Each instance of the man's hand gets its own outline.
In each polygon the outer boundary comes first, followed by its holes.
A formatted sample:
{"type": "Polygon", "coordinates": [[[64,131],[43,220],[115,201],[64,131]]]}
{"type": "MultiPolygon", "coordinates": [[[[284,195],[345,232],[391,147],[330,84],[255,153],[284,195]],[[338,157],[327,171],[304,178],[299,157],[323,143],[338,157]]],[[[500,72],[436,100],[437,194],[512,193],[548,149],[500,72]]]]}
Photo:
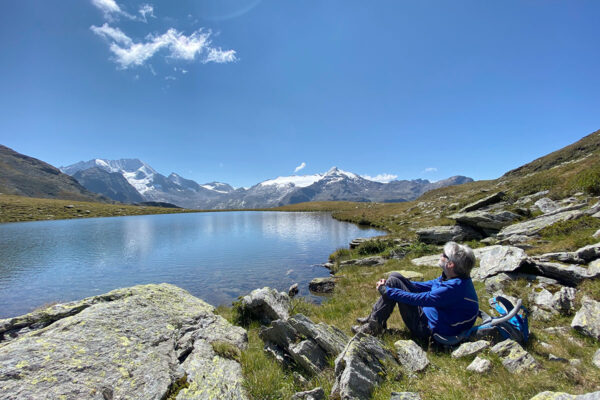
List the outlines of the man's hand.
{"type": "Polygon", "coordinates": [[[385,279],[381,279],[377,282],[376,287],[376,289],[379,289],[380,286],[385,285],[386,281],[385,279]]]}

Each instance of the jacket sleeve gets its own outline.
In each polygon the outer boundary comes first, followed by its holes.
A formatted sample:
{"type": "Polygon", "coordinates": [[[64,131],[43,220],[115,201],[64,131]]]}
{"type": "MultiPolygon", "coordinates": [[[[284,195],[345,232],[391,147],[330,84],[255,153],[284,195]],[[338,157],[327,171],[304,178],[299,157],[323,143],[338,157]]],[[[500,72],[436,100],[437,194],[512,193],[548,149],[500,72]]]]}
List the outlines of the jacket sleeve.
{"type": "Polygon", "coordinates": [[[434,290],[425,292],[413,293],[405,291],[401,289],[386,287],[385,294],[390,299],[407,304],[416,306],[433,307],[447,306],[459,300],[455,294],[456,294],[452,287],[446,286],[440,286],[434,290]]]}
{"type": "Polygon", "coordinates": [[[415,290],[415,292],[421,292],[430,291],[433,285],[434,280],[425,281],[425,282],[412,281],[410,282],[412,286],[415,290]]]}

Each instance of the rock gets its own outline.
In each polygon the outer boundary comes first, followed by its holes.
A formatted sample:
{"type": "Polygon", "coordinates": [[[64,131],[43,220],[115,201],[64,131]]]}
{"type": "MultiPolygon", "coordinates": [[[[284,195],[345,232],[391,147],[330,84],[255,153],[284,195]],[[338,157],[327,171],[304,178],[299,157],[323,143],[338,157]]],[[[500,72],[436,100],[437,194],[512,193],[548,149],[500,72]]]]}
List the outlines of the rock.
{"type": "Polygon", "coordinates": [[[485,231],[487,234],[496,233],[502,228],[509,225],[514,221],[520,218],[520,216],[509,211],[502,210],[493,212],[491,211],[486,211],[481,210],[469,212],[452,214],[447,217],[456,220],[461,225],[465,225],[485,231]]]}
{"type": "Polygon", "coordinates": [[[575,305],[576,289],[568,287],[562,287],[559,291],[553,294],[552,301],[552,308],[562,314],[567,315],[571,313],[574,309],[575,305]]]}
{"type": "Polygon", "coordinates": [[[514,235],[534,236],[542,229],[557,222],[575,219],[584,215],[582,211],[575,210],[560,212],[555,214],[543,215],[539,217],[526,221],[510,225],[503,228],[497,233],[497,238],[501,240],[514,235]]]}
{"type": "Polygon", "coordinates": [[[546,191],[541,191],[531,195],[525,196],[519,199],[514,203],[518,205],[523,205],[531,202],[532,201],[544,196],[548,194],[550,190],[544,190],[546,191]]]}
{"type": "Polygon", "coordinates": [[[330,293],[334,291],[335,285],[335,277],[327,277],[323,278],[313,278],[309,284],[309,290],[313,292],[320,293],[330,293]]]}
{"type": "Polygon", "coordinates": [[[505,192],[498,192],[491,195],[470,204],[462,208],[459,212],[463,213],[464,212],[468,212],[477,210],[487,206],[493,204],[500,202],[505,196],[505,192]]]}
{"type": "MultiPolygon", "coordinates": [[[[496,292],[501,291],[509,284],[514,280],[508,274],[504,273],[499,273],[499,274],[489,277],[485,281],[485,288],[487,292],[491,294],[496,292]]],[[[476,273],[477,276],[479,276],[479,269],[476,273]]]]}
{"type": "Polygon", "coordinates": [[[410,371],[415,372],[422,371],[428,366],[429,362],[427,355],[413,340],[399,340],[394,343],[400,364],[410,371]]]}
{"type": "MultiPolygon", "coordinates": [[[[54,308],[76,310],[69,315],[63,314],[42,329],[35,328],[37,314],[21,317],[20,322],[28,319],[32,323],[30,331],[0,344],[0,385],[2,393],[12,393],[11,399],[109,398],[120,399],[157,399],[166,398],[168,391],[175,382],[187,376],[188,387],[180,392],[178,399],[201,398],[201,392],[219,393],[219,399],[248,399],[242,385],[241,365],[233,358],[247,346],[246,330],[230,325],[223,317],[213,314],[214,308],[180,288],[167,284],[138,286],[122,289],[72,303],[67,307],[54,308]]],[[[4,319],[3,326],[11,325],[4,319]]]]}
{"type": "Polygon", "coordinates": [[[477,354],[490,346],[490,342],[485,340],[481,340],[474,342],[466,342],[462,344],[455,350],[451,354],[453,358],[458,358],[470,356],[477,354]]]}
{"type": "Polygon", "coordinates": [[[491,348],[492,352],[499,355],[502,361],[503,366],[511,373],[521,373],[527,371],[534,371],[540,368],[540,366],[535,359],[516,342],[510,339],[508,339],[497,344],[491,348]]]}
{"type": "Polygon", "coordinates": [[[545,288],[540,287],[536,287],[533,291],[529,296],[529,301],[534,304],[548,311],[552,311],[554,303],[553,300],[553,294],[545,288]]]}
{"type": "Polygon", "coordinates": [[[554,392],[546,391],[538,394],[529,400],[596,400],[600,399],[600,391],[598,392],[589,393],[581,395],[573,395],[562,392],[554,392]]]}
{"type": "Polygon", "coordinates": [[[358,247],[361,244],[369,241],[373,239],[369,238],[355,238],[350,242],[349,247],[350,249],[354,249],[358,247]]]}
{"type": "Polygon", "coordinates": [[[452,226],[437,226],[419,229],[416,231],[419,241],[432,244],[444,244],[449,241],[456,241],[458,242],[476,239],[477,240],[484,238],[480,233],[467,226],[457,225],[452,226]]]}
{"type": "Polygon", "coordinates": [[[548,262],[555,261],[563,263],[580,264],[586,264],[587,262],[581,258],[580,258],[573,252],[557,252],[553,253],[548,253],[532,257],[534,260],[542,262],[548,262]]]}
{"type": "Polygon", "coordinates": [[[595,267],[591,266],[586,268],[578,266],[558,263],[538,262],[533,259],[528,259],[526,263],[527,267],[530,269],[536,270],[538,274],[554,279],[568,286],[576,286],[585,279],[594,279],[600,277],[600,267],[595,267]]]}
{"type": "Polygon", "coordinates": [[[424,275],[418,272],[406,270],[399,270],[397,271],[391,271],[384,273],[384,277],[388,277],[394,272],[401,274],[401,275],[410,280],[415,281],[423,281],[424,277],[424,275]]]}
{"type": "Polygon", "coordinates": [[[549,354],[548,356],[548,360],[554,362],[560,362],[567,363],[568,361],[568,360],[562,357],[559,357],[553,354],[549,354]]]}
{"type": "Polygon", "coordinates": [[[336,265],[333,263],[327,262],[322,264],[321,265],[321,266],[330,270],[336,265]]]}
{"type": "Polygon", "coordinates": [[[348,343],[345,348],[335,360],[335,380],[331,394],[331,398],[350,399],[369,399],[374,387],[381,382],[382,382],[387,372],[386,365],[395,364],[396,362],[392,353],[385,349],[382,343],[376,338],[372,336],[359,333],[352,338],[348,343]]]}
{"type": "Polygon", "coordinates": [[[274,355],[277,361],[285,365],[293,363],[299,366],[311,375],[316,375],[327,366],[326,359],[336,357],[344,348],[349,339],[341,330],[323,323],[316,324],[307,317],[301,314],[297,314],[286,320],[276,320],[272,322],[270,327],[263,327],[259,332],[259,336],[265,344],[265,351],[274,355]]]}
{"type": "Polygon", "coordinates": [[[435,254],[437,255],[432,255],[420,257],[419,258],[411,259],[411,263],[414,265],[419,266],[435,266],[433,267],[439,266],[440,254],[435,254]]]}
{"type": "Polygon", "coordinates": [[[592,360],[592,364],[596,366],[598,368],[600,368],[600,349],[598,349],[594,354],[592,360]]]}
{"type": "Polygon", "coordinates": [[[466,369],[469,371],[471,371],[479,373],[483,373],[488,372],[491,368],[491,363],[489,360],[478,357],[476,357],[473,361],[466,369]]]}
{"type": "Polygon", "coordinates": [[[560,208],[560,207],[557,203],[550,199],[546,197],[545,197],[538,200],[534,203],[535,208],[536,207],[545,214],[551,212],[555,211],[560,208]]]}
{"type": "Polygon", "coordinates": [[[574,252],[577,257],[585,261],[585,263],[593,261],[600,258],[600,242],[595,244],[594,244],[583,247],[579,249],[574,252]]]}
{"type": "Polygon", "coordinates": [[[320,387],[315,388],[309,391],[299,392],[295,393],[291,398],[291,400],[325,400],[325,395],[324,390],[320,387]]]}
{"type": "Polygon", "coordinates": [[[240,311],[251,318],[259,321],[265,325],[272,321],[278,319],[286,320],[289,316],[290,304],[290,298],[285,292],[277,292],[274,288],[264,287],[265,288],[253,290],[250,294],[243,297],[240,303],[240,311]]]}
{"type": "Polygon", "coordinates": [[[292,284],[288,290],[288,296],[291,298],[295,297],[299,292],[299,287],[298,283],[294,283],[293,286],[292,284]]]}
{"type": "Polygon", "coordinates": [[[594,238],[600,238],[600,229],[596,231],[593,235],[594,238]]]}
{"type": "Polygon", "coordinates": [[[354,265],[365,266],[377,266],[385,264],[385,259],[382,257],[378,256],[374,256],[372,257],[368,257],[360,259],[355,259],[343,261],[339,264],[342,266],[354,265]]]}
{"type": "Polygon", "coordinates": [[[479,270],[476,276],[480,279],[484,279],[502,272],[512,272],[519,268],[527,258],[526,253],[521,249],[516,247],[496,245],[490,247],[486,253],[481,257],[479,270]]]}
{"type": "Polygon", "coordinates": [[[393,392],[392,391],[390,400],[421,400],[421,396],[417,393],[413,392],[393,392]]]}
{"type": "Polygon", "coordinates": [[[586,335],[600,340],[600,303],[585,295],[582,300],[582,305],[580,309],[576,314],[571,324],[571,327],[586,335]]]}

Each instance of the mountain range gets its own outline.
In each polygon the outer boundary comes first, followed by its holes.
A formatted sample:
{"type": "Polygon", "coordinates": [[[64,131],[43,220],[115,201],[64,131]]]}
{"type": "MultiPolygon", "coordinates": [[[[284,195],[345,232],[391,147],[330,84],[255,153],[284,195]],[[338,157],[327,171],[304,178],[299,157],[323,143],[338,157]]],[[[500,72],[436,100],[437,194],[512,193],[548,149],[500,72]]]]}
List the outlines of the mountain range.
{"type": "Polygon", "coordinates": [[[334,167],[325,173],[310,175],[281,177],[261,182],[249,188],[234,189],[231,185],[220,182],[213,182],[201,184],[172,173],[168,176],[164,176],[142,161],[137,159],[108,160],[104,159],[95,159],[60,168],[64,173],[72,176],[87,189],[101,194],[114,200],[133,203],[142,201],[165,202],[192,209],[232,209],[265,208],[310,201],[324,201],[397,202],[413,200],[428,190],[473,181],[465,176],[456,176],[433,183],[426,180],[405,180],[383,183],[372,181],[334,167]]]}

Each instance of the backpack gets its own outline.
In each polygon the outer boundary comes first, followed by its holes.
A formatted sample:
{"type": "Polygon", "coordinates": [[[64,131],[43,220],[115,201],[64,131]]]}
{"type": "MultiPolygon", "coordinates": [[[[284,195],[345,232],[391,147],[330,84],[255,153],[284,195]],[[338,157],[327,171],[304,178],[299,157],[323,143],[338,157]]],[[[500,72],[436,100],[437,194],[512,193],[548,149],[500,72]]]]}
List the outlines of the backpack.
{"type": "Polygon", "coordinates": [[[482,324],[473,328],[476,330],[473,334],[477,337],[491,337],[501,339],[499,340],[511,339],[523,345],[528,341],[529,335],[528,317],[529,311],[522,305],[520,299],[516,305],[506,298],[502,296],[497,296],[490,299],[489,303],[492,308],[496,310],[499,315],[498,317],[493,317],[480,310],[480,315],[483,320],[482,324]],[[510,317],[509,314],[515,314],[510,317]]]}

